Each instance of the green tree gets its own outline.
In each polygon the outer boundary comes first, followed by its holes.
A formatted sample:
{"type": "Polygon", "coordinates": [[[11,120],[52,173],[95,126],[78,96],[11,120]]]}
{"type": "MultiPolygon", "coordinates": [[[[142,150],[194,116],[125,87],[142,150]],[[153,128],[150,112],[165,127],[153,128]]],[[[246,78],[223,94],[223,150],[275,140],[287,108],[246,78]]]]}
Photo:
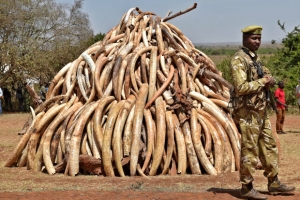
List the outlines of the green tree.
{"type": "MultiPolygon", "coordinates": [[[[295,96],[294,91],[295,93],[295,88],[298,82],[297,81],[300,76],[300,30],[298,25],[290,32],[288,32],[281,42],[282,44],[282,48],[279,48],[274,55],[271,56],[267,64],[268,68],[272,71],[273,76],[274,76],[278,82],[279,80],[284,81],[285,85],[286,100],[289,105],[293,105],[296,103],[295,96]]],[[[278,24],[282,31],[286,32],[284,25],[284,23],[282,24],[278,20],[278,24]]]]}
{"type": "Polygon", "coordinates": [[[75,0],[73,4],[61,4],[57,3],[53,0],[0,0],[0,84],[8,84],[17,81],[23,82],[27,79],[42,79],[45,81],[50,81],[60,68],[69,62],[75,60],[88,46],[88,40],[93,36],[93,32],[90,26],[88,15],[82,12],[82,0],[75,0]]]}
{"type": "Polygon", "coordinates": [[[222,72],[222,74],[223,78],[230,82],[231,83],[232,83],[232,79],[230,70],[230,66],[231,56],[226,57],[222,62],[220,62],[217,66],[218,70],[222,72]]]}
{"type": "Polygon", "coordinates": [[[88,44],[91,45],[92,45],[99,41],[102,41],[105,36],[105,34],[100,32],[101,33],[97,34],[93,37],[89,39],[88,44]]]}

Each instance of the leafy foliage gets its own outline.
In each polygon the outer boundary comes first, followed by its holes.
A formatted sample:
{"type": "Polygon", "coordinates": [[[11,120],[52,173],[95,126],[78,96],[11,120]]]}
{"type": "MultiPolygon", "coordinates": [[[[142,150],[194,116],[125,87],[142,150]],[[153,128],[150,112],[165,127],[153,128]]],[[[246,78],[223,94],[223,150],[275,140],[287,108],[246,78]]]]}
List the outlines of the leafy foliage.
{"type": "Polygon", "coordinates": [[[88,42],[89,46],[93,45],[94,44],[99,41],[102,41],[104,39],[105,35],[105,34],[100,32],[100,33],[95,35],[94,37],[90,38],[88,42]]]}
{"type": "MultiPolygon", "coordinates": [[[[267,66],[271,71],[273,75],[277,81],[284,81],[285,85],[285,91],[287,103],[290,105],[296,105],[295,92],[295,88],[297,84],[300,77],[300,30],[298,25],[292,31],[287,33],[286,37],[282,39],[282,43],[283,47],[277,50],[275,54],[271,56],[267,64],[267,66]]],[[[286,32],[284,25],[279,22],[278,20],[278,24],[283,31],[286,32]]]]}
{"type": "Polygon", "coordinates": [[[23,82],[29,79],[41,79],[44,81],[50,81],[60,68],[77,58],[79,54],[88,47],[88,40],[94,35],[90,25],[88,17],[85,13],[81,12],[82,4],[82,0],[75,0],[73,5],[56,3],[54,0],[14,0],[12,1],[0,0],[0,84],[8,84],[16,82],[23,82]]]}
{"type": "Polygon", "coordinates": [[[230,70],[230,66],[231,56],[229,56],[225,58],[221,63],[217,64],[217,66],[218,70],[222,72],[222,76],[228,81],[231,83],[232,83],[232,79],[230,70]]]}

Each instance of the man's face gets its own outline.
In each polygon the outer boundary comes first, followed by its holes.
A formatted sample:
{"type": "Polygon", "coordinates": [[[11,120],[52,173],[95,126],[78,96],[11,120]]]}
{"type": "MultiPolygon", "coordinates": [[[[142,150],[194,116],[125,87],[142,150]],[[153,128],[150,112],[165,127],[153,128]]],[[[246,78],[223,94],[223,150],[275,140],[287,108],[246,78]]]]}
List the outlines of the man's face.
{"type": "Polygon", "coordinates": [[[259,49],[261,42],[261,35],[248,34],[247,33],[244,37],[243,45],[249,49],[250,51],[255,52],[259,49]]]}
{"type": "Polygon", "coordinates": [[[279,88],[283,89],[285,85],[284,84],[283,82],[279,82],[278,84],[279,88]]]}

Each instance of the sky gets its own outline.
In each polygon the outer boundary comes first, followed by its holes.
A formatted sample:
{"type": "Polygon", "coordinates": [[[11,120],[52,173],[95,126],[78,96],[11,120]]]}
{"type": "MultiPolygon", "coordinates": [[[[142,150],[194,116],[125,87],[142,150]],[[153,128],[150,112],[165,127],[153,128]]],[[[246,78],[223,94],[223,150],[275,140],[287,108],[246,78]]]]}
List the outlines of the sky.
{"type": "MultiPolygon", "coordinates": [[[[251,25],[259,25],[263,27],[262,38],[262,43],[266,44],[276,39],[276,43],[280,43],[283,38],[296,27],[300,25],[300,0],[208,0],[84,0],[83,5],[82,12],[88,14],[94,34],[102,33],[106,33],[119,23],[122,17],[130,8],[137,7],[143,11],[153,12],[163,19],[170,10],[174,14],[180,11],[183,11],[189,8],[195,3],[197,3],[197,8],[189,12],[168,21],[178,27],[183,33],[187,37],[194,43],[222,43],[241,42],[242,38],[241,28],[251,25]],[[286,32],[279,28],[278,21],[285,24],[286,32]]],[[[75,0],[56,0],[56,2],[72,4],[75,0]]]]}

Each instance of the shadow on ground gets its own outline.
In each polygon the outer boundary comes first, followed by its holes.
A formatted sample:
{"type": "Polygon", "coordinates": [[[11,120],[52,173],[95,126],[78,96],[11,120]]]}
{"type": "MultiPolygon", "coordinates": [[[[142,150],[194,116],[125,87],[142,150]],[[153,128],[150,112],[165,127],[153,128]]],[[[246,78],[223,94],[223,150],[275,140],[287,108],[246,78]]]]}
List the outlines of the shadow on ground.
{"type": "Polygon", "coordinates": [[[224,193],[228,194],[236,198],[240,198],[240,189],[234,189],[218,188],[210,188],[206,191],[210,192],[223,194],[224,193]]]}

